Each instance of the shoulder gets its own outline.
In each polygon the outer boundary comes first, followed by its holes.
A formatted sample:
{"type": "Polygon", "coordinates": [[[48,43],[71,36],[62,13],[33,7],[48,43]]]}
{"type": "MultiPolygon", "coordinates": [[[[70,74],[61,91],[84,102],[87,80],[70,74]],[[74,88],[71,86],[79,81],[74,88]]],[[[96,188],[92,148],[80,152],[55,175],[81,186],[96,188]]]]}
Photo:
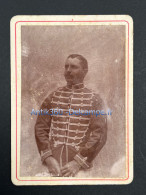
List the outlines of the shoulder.
{"type": "Polygon", "coordinates": [[[54,91],[49,94],[44,100],[42,104],[43,107],[49,105],[47,104],[51,104],[52,99],[55,95],[56,92],[62,91],[64,87],[60,87],[58,88],[54,91]]]}
{"type": "Polygon", "coordinates": [[[102,99],[100,95],[101,94],[96,93],[94,90],[90,89],[89,90],[86,86],[84,90],[86,93],[91,93],[92,95],[92,100],[95,100],[102,101],[102,99]]]}
{"type": "Polygon", "coordinates": [[[103,99],[102,99],[100,94],[91,89],[85,88],[85,89],[87,92],[92,94],[92,101],[94,105],[96,104],[97,105],[101,105],[102,106],[104,104],[103,99]]]}
{"type": "Polygon", "coordinates": [[[103,108],[104,110],[105,104],[104,106],[104,102],[100,95],[100,94],[95,93],[93,94],[92,103],[93,107],[97,107],[97,108],[102,110],[103,108]]]}
{"type": "Polygon", "coordinates": [[[101,94],[98,94],[94,92],[93,95],[93,96],[92,100],[98,102],[99,103],[103,103],[103,101],[100,95],[101,94]]]}
{"type": "Polygon", "coordinates": [[[57,90],[53,92],[57,92],[66,90],[66,86],[61,87],[57,88],[57,90]]]}
{"type": "Polygon", "coordinates": [[[49,94],[46,98],[46,100],[48,100],[52,99],[52,98],[55,94],[55,93],[64,91],[66,89],[64,85],[63,87],[60,87],[58,88],[54,91],[49,94]]]}

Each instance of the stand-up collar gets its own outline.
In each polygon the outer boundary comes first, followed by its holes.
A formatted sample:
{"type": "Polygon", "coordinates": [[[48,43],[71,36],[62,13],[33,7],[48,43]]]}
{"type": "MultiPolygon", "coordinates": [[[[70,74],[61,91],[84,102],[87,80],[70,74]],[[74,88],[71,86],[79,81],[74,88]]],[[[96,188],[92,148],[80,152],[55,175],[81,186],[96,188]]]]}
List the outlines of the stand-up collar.
{"type": "Polygon", "coordinates": [[[69,89],[80,89],[84,88],[84,84],[83,83],[79,83],[74,85],[68,85],[68,83],[66,87],[69,89]]]}

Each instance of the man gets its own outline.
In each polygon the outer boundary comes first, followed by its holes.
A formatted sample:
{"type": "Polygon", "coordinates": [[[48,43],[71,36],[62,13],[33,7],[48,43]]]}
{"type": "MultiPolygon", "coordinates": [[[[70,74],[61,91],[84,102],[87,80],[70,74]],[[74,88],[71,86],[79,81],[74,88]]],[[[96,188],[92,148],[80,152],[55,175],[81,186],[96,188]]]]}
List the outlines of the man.
{"type": "Polygon", "coordinates": [[[64,113],[61,115],[39,115],[36,122],[35,129],[35,135],[38,148],[41,155],[41,159],[43,163],[48,167],[50,173],[54,176],[64,176],[62,177],[75,176],[80,169],[88,169],[92,166],[92,162],[102,148],[106,141],[107,133],[107,124],[105,115],[86,114],[70,113],[69,110],[73,111],[76,110],[84,110],[88,111],[95,110],[104,110],[103,102],[99,95],[95,94],[84,86],[83,81],[88,71],[88,65],[87,61],[83,56],[76,54],[71,54],[67,59],[65,65],[65,70],[64,75],[67,82],[66,86],[58,89],[47,97],[43,103],[41,107],[42,111],[44,109],[50,110],[51,109],[61,109],[64,113]]]}

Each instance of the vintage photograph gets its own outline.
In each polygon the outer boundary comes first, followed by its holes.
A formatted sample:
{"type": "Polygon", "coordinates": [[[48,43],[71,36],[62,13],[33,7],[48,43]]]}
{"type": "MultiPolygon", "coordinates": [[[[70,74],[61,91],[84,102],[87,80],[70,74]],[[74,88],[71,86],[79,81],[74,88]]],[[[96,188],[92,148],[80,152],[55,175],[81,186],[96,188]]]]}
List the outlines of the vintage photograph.
{"type": "Polygon", "coordinates": [[[131,18],[127,18],[128,24],[125,19],[117,19],[112,16],[108,18],[102,16],[100,20],[94,16],[79,17],[75,18],[70,16],[63,18],[58,16],[49,18],[49,22],[47,22],[47,15],[43,23],[43,18],[27,17],[15,18],[11,23],[15,28],[11,36],[15,34],[15,40],[11,42],[13,49],[12,54],[15,60],[15,75],[12,70],[12,80],[18,84],[11,84],[14,88],[12,99],[16,99],[13,104],[13,111],[17,106],[16,113],[13,119],[17,121],[12,127],[13,138],[12,139],[12,175],[18,177],[20,181],[14,182],[26,185],[59,184],[76,184],[121,183],[129,183],[132,179],[133,171],[132,138],[132,116],[127,115],[132,111],[132,97],[132,91],[133,87],[131,74],[133,74],[131,66],[133,62],[132,55],[132,37],[132,30],[129,31],[129,24],[131,24],[130,29],[132,29],[132,23],[131,18]],[[15,125],[17,130],[13,130],[15,125]]]}

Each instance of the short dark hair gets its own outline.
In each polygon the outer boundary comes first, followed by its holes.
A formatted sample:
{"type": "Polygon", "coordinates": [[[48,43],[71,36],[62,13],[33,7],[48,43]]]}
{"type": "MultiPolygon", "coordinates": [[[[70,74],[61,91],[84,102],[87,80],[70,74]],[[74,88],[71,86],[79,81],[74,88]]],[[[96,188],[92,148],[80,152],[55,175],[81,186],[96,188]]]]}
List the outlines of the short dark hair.
{"type": "Polygon", "coordinates": [[[67,59],[70,58],[76,58],[80,60],[81,62],[82,67],[85,71],[87,74],[88,70],[88,63],[86,59],[81,55],[77,54],[72,54],[68,56],[67,59]]]}

